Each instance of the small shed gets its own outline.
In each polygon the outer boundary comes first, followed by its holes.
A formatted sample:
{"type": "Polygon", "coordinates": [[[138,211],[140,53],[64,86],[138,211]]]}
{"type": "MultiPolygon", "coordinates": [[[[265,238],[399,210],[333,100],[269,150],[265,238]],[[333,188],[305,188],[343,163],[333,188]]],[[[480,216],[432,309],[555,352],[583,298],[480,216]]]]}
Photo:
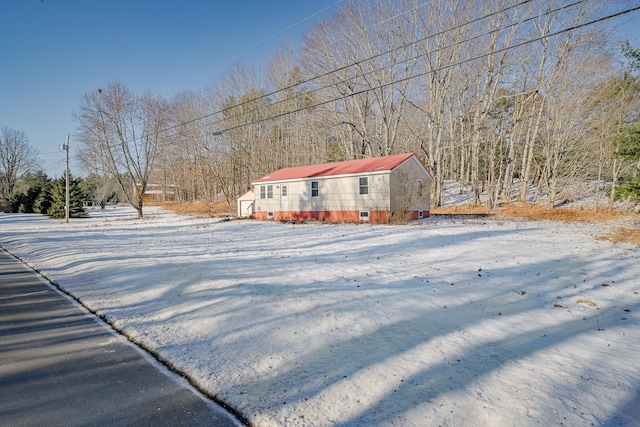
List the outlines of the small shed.
{"type": "Polygon", "coordinates": [[[413,219],[428,217],[430,210],[430,195],[433,176],[413,152],[381,157],[280,169],[252,182],[254,197],[252,218],[259,219],[292,220],[307,220],[311,219],[334,222],[363,222],[386,223],[394,218],[413,219]]]}
{"type": "Polygon", "coordinates": [[[244,194],[237,200],[238,206],[237,217],[249,217],[253,214],[255,203],[255,194],[253,190],[249,190],[248,192],[244,194]]]}

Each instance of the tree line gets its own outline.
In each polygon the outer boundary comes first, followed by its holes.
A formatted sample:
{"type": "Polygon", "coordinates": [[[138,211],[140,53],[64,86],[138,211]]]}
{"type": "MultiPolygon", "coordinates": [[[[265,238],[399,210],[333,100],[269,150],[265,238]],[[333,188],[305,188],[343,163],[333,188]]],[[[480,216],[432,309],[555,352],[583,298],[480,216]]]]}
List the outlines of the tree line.
{"type": "MultiPolygon", "coordinates": [[[[66,177],[52,178],[40,169],[38,153],[31,145],[27,136],[24,132],[4,126],[0,130],[0,212],[27,213],[33,213],[47,215],[52,218],[64,218],[66,205],[66,177]]],[[[108,204],[124,203],[126,199],[112,179],[107,177],[91,174],[85,178],[69,175],[69,217],[74,218],[81,218],[86,216],[86,206],[95,205],[104,207],[108,204]]]]}
{"type": "MultiPolygon", "coordinates": [[[[19,186],[7,200],[8,211],[16,213],[33,213],[46,215],[52,218],[64,218],[66,203],[66,180],[64,176],[56,179],[49,178],[42,172],[26,173],[20,180],[19,186]]],[[[85,180],[81,178],[70,176],[69,213],[70,218],[79,218],[86,217],[85,202],[89,193],[85,180]]]]}
{"type": "Polygon", "coordinates": [[[235,64],[221,77],[201,90],[181,93],[168,100],[154,93],[134,94],[122,82],[114,81],[84,95],[75,114],[80,159],[87,171],[116,183],[126,198],[142,214],[142,194],[149,183],[177,186],[179,202],[211,201],[221,196],[231,203],[248,189],[251,181],[279,168],[409,152],[415,152],[435,176],[433,206],[442,205],[445,180],[456,180],[474,194],[474,202],[493,206],[509,201],[544,202],[554,207],[572,198],[578,186],[589,184],[603,204],[622,196],[638,199],[640,156],[638,138],[640,103],[639,50],[615,40],[613,30],[602,23],[620,3],[591,0],[479,1],[372,0],[347,2],[335,15],[309,29],[299,46],[282,45],[262,69],[243,62],[235,64]],[[134,182],[142,191],[132,191],[134,182]]]}

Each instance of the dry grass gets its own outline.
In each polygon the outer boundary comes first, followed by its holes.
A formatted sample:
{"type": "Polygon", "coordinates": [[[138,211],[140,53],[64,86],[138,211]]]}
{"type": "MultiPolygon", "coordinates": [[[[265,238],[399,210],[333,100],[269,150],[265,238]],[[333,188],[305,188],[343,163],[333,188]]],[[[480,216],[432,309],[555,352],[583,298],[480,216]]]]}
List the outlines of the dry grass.
{"type": "Polygon", "coordinates": [[[598,237],[598,240],[606,240],[610,241],[614,243],[627,243],[631,244],[640,245],[640,229],[636,228],[623,227],[619,227],[607,235],[598,237]]]}
{"type": "Polygon", "coordinates": [[[577,302],[579,304],[583,304],[591,307],[595,307],[597,306],[595,302],[590,299],[582,298],[580,299],[578,299],[577,302]]]}
{"type": "Polygon", "coordinates": [[[493,209],[489,209],[485,206],[460,205],[436,208],[431,211],[432,214],[455,215],[489,215],[524,218],[531,220],[545,220],[589,222],[618,220],[623,218],[628,215],[613,211],[596,211],[574,208],[550,208],[538,205],[534,205],[526,203],[509,203],[493,209]]]}
{"type": "Polygon", "coordinates": [[[184,203],[184,204],[173,202],[168,202],[162,205],[164,209],[169,210],[182,215],[194,215],[200,217],[206,217],[208,218],[222,216],[231,216],[234,210],[226,201],[221,202],[211,203],[204,202],[192,203],[184,203]]]}
{"type": "Polygon", "coordinates": [[[510,203],[491,210],[484,206],[462,205],[451,206],[433,209],[431,213],[437,215],[468,215],[472,216],[483,215],[502,217],[524,218],[530,220],[548,220],[572,222],[600,223],[618,221],[625,221],[631,225],[616,228],[611,233],[597,238],[599,240],[606,240],[616,243],[626,243],[640,245],[640,220],[637,214],[633,214],[614,211],[597,211],[575,208],[552,208],[524,203],[510,203]]]}

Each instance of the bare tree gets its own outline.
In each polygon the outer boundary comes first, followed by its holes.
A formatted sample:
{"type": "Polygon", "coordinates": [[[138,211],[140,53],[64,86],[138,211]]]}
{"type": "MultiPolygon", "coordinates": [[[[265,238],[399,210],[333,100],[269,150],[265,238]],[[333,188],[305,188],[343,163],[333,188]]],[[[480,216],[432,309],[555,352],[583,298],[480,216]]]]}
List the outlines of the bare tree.
{"type": "Polygon", "coordinates": [[[273,156],[268,151],[277,150],[277,146],[268,147],[270,129],[267,111],[270,102],[259,74],[255,68],[245,63],[236,63],[217,83],[206,88],[204,93],[208,107],[212,111],[205,127],[206,144],[211,154],[209,159],[218,187],[229,203],[246,191],[252,180],[269,172],[273,156]]]}
{"type": "Polygon", "coordinates": [[[207,144],[210,131],[203,123],[205,119],[198,119],[208,114],[201,94],[193,92],[186,92],[176,96],[172,101],[172,109],[170,126],[171,130],[165,135],[171,140],[164,152],[159,167],[163,182],[177,186],[179,201],[188,201],[192,202],[198,200],[212,201],[215,194],[215,186],[213,180],[213,174],[209,166],[209,159],[212,154],[207,144]]]}
{"type": "Polygon", "coordinates": [[[31,145],[25,133],[21,131],[14,130],[4,126],[0,134],[0,200],[6,203],[13,194],[19,178],[26,173],[32,171],[37,163],[38,152],[31,145]]]}
{"type": "Polygon", "coordinates": [[[86,170],[94,170],[114,178],[120,186],[127,200],[136,210],[139,217],[143,216],[143,197],[149,183],[151,174],[167,140],[162,134],[167,122],[168,104],[165,100],[150,93],[139,96],[132,94],[123,83],[116,81],[107,84],[105,88],[85,94],[81,99],[79,112],[73,114],[78,126],[76,135],[79,142],[79,157],[86,170]]]}
{"type": "Polygon", "coordinates": [[[435,205],[441,205],[445,180],[454,179],[472,188],[475,203],[479,203],[481,191],[490,207],[515,198],[525,201],[530,188],[553,204],[574,181],[592,179],[614,180],[623,171],[610,139],[620,124],[629,120],[636,82],[613,79],[614,59],[600,54],[610,41],[596,25],[580,26],[597,17],[605,2],[587,0],[570,4],[556,0],[531,2],[442,0],[347,1],[337,14],[309,30],[299,52],[286,45],[277,50],[263,72],[246,64],[234,64],[223,77],[200,93],[186,94],[174,100],[169,121],[163,128],[162,114],[143,115],[139,99],[118,85],[84,98],[80,118],[84,139],[91,142],[82,153],[88,165],[108,171],[128,185],[145,182],[146,174],[131,167],[145,142],[160,150],[163,141],[171,141],[161,158],[162,179],[179,186],[181,201],[210,200],[212,195],[223,194],[229,202],[246,190],[250,181],[280,167],[284,167],[413,151],[421,154],[427,166],[435,173],[435,205]]]}
{"type": "Polygon", "coordinates": [[[377,0],[369,2],[351,2],[332,20],[317,26],[305,36],[301,61],[305,66],[305,73],[309,75],[322,76],[313,80],[313,86],[317,91],[318,100],[327,102],[321,109],[327,118],[326,127],[334,129],[342,159],[348,159],[392,154],[408,149],[399,138],[408,101],[408,94],[417,63],[415,59],[418,46],[410,42],[418,37],[419,29],[414,20],[396,17],[404,15],[405,9],[401,3],[377,0]]]}
{"type": "Polygon", "coordinates": [[[268,161],[274,168],[297,166],[305,164],[322,162],[326,161],[327,145],[322,132],[324,127],[315,112],[313,105],[316,100],[314,93],[310,91],[306,84],[300,83],[304,80],[301,68],[296,62],[295,51],[291,45],[283,45],[274,54],[266,65],[266,83],[268,90],[272,95],[272,103],[269,109],[269,115],[277,118],[264,123],[269,129],[267,145],[262,148],[267,150],[261,153],[261,157],[268,161]]]}

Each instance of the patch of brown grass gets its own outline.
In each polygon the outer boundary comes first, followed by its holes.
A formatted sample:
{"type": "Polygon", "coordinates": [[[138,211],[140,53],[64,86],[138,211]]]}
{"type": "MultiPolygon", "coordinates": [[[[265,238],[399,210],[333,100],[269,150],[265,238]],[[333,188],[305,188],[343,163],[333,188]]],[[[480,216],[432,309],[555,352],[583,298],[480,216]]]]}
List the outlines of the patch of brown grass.
{"type": "Polygon", "coordinates": [[[168,202],[163,204],[162,207],[167,210],[173,211],[177,214],[186,215],[194,215],[200,217],[208,217],[227,216],[232,214],[233,210],[229,204],[225,201],[221,202],[211,203],[204,202],[192,203],[186,203],[168,202]]]}
{"type": "Polygon", "coordinates": [[[482,205],[476,206],[469,204],[465,204],[461,205],[455,205],[435,208],[431,209],[430,213],[438,215],[485,215],[490,213],[489,209],[482,205]]]}
{"type": "Polygon", "coordinates": [[[511,217],[524,218],[530,220],[545,220],[590,222],[618,220],[623,218],[624,214],[608,211],[595,211],[576,208],[549,208],[544,206],[525,203],[509,203],[493,209],[489,209],[484,206],[462,205],[451,206],[436,208],[431,211],[432,214],[453,215],[489,215],[511,217]]]}
{"type": "Polygon", "coordinates": [[[580,298],[582,299],[578,299],[577,302],[578,304],[582,304],[587,305],[591,307],[597,307],[596,303],[593,300],[585,298],[580,298]]]}
{"type": "Polygon", "coordinates": [[[470,216],[485,215],[500,217],[507,217],[522,218],[530,220],[551,220],[556,221],[598,223],[627,220],[630,225],[617,228],[607,235],[597,237],[598,240],[606,240],[615,243],[626,243],[640,245],[640,220],[637,214],[633,214],[616,211],[598,211],[576,208],[550,208],[543,206],[524,203],[509,203],[491,210],[484,206],[459,205],[436,208],[430,212],[435,215],[466,215],[470,216]]]}
{"type": "Polygon", "coordinates": [[[640,229],[636,229],[627,227],[618,227],[617,229],[607,235],[598,237],[598,240],[606,240],[610,241],[614,243],[626,243],[640,245],[640,229]]]}

